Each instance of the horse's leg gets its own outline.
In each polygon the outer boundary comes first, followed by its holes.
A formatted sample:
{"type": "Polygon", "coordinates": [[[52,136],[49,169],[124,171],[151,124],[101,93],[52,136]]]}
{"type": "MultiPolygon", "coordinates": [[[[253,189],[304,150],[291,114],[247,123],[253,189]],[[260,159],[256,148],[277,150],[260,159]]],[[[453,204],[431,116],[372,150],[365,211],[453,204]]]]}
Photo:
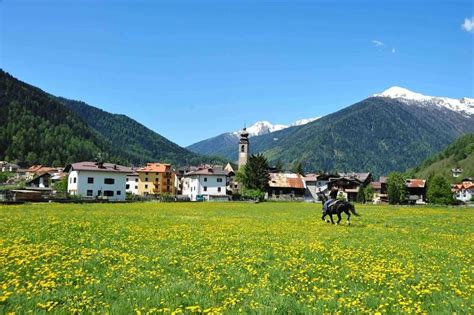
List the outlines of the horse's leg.
{"type": "Polygon", "coordinates": [[[349,210],[346,210],[345,212],[347,215],[347,225],[350,225],[350,217],[351,215],[349,210]]]}
{"type": "Polygon", "coordinates": [[[338,219],[337,224],[338,226],[341,220],[342,220],[341,213],[342,212],[338,212],[337,215],[338,219]]]}
{"type": "Polygon", "coordinates": [[[327,213],[325,212],[323,212],[322,219],[324,221],[326,221],[325,218],[327,215],[327,213]]]}
{"type": "Polygon", "coordinates": [[[333,219],[333,214],[331,213],[329,214],[331,222],[334,226],[335,223],[333,219]]]}

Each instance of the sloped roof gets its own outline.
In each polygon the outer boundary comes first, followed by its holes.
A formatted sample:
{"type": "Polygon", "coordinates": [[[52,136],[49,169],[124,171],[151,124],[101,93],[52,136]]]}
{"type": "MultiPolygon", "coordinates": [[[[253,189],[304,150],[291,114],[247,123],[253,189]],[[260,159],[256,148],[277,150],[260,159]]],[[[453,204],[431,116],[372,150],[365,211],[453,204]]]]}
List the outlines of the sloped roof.
{"type": "Polygon", "coordinates": [[[463,183],[454,185],[454,190],[457,191],[470,189],[474,189],[474,183],[470,181],[464,181],[463,183]]]}
{"type": "Polygon", "coordinates": [[[153,163],[146,163],[148,164],[144,167],[138,169],[137,172],[156,172],[160,173],[169,172],[171,171],[171,164],[153,163]]]}
{"type": "Polygon", "coordinates": [[[102,167],[98,167],[100,166],[95,162],[91,162],[85,161],[84,162],[80,162],[71,164],[66,167],[64,171],[69,172],[70,170],[85,171],[109,172],[122,173],[130,173],[132,168],[125,166],[109,163],[103,163],[102,167]]]}
{"type": "Polygon", "coordinates": [[[187,173],[183,176],[203,175],[212,176],[227,176],[227,172],[221,168],[216,168],[206,167],[204,168],[200,168],[196,170],[187,173]]]}
{"type": "Polygon", "coordinates": [[[366,173],[361,173],[349,172],[347,173],[340,173],[339,175],[342,177],[359,180],[359,181],[363,183],[367,181],[367,180],[371,174],[370,172],[366,173]]]}
{"type": "Polygon", "coordinates": [[[302,176],[294,173],[285,172],[287,173],[270,173],[270,176],[269,187],[288,188],[302,189],[306,188],[305,185],[304,181],[302,176]]]}
{"type": "Polygon", "coordinates": [[[426,184],[426,180],[420,179],[407,179],[406,182],[406,187],[411,188],[425,188],[426,184]]]}
{"type": "Polygon", "coordinates": [[[381,190],[382,186],[382,183],[380,182],[372,182],[371,185],[373,189],[377,190],[381,190]]]}
{"type": "Polygon", "coordinates": [[[307,175],[303,177],[303,180],[306,182],[317,181],[317,177],[318,179],[317,175],[313,174],[307,174],[307,175]]]}

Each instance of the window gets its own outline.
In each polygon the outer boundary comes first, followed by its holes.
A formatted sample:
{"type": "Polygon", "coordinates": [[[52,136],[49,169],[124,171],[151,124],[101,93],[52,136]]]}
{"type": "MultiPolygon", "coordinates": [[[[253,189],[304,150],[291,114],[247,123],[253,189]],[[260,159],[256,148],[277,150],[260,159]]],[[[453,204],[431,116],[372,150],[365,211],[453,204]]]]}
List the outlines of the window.
{"type": "Polygon", "coordinates": [[[126,184],[126,190],[129,190],[130,189],[130,185],[128,184],[126,184]]]}
{"type": "Polygon", "coordinates": [[[138,189],[138,186],[135,186],[135,189],[138,189]]]}
{"type": "Polygon", "coordinates": [[[75,176],[73,179],[74,184],[75,182],[76,184],[77,179],[75,176]]]}
{"type": "Polygon", "coordinates": [[[169,193],[170,189],[170,186],[167,186],[167,190],[169,193]]]}
{"type": "Polygon", "coordinates": [[[148,172],[144,173],[147,175],[148,175],[148,172]]]}
{"type": "Polygon", "coordinates": [[[207,186],[204,186],[204,191],[207,192],[207,186]]]}
{"type": "Polygon", "coordinates": [[[126,182],[130,181],[129,180],[128,176],[126,179],[126,182]]]}
{"type": "Polygon", "coordinates": [[[204,182],[207,182],[207,178],[204,178],[204,182]]]}
{"type": "Polygon", "coordinates": [[[104,180],[104,184],[109,184],[107,185],[114,184],[115,180],[112,178],[105,178],[104,180]]]}
{"type": "Polygon", "coordinates": [[[109,190],[105,190],[107,191],[104,191],[104,196],[111,197],[113,197],[114,196],[114,192],[109,190]]]}
{"type": "Polygon", "coordinates": [[[116,195],[118,196],[121,195],[121,191],[117,190],[119,191],[116,191],[116,195]]]}
{"type": "Polygon", "coordinates": [[[146,176],[145,181],[148,182],[148,178],[146,176]]]}
{"type": "Polygon", "coordinates": [[[98,196],[101,196],[102,195],[102,191],[100,190],[98,190],[98,196]]]}
{"type": "Polygon", "coordinates": [[[145,189],[148,189],[148,185],[145,185],[145,189]]]}
{"type": "Polygon", "coordinates": [[[167,184],[170,184],[170,179],[167,179],[167,184]]]}
{"type": "Polygon", "coordinates": [[[138,178],[137,179],[136,177],[135,182],[138,182],[138,178]]]}
{"type": "Polygon", "coordinates": [[[223,179],[221,178],[217,178],[217,182],[221,183],[222,181],[223,183],[223,179]]]}
{"type": "Polygon", "coordinates": [[[93,190],[87,190],[87,195],[88,197],[92,197],[93,195],[93,190]]]}
{"type": "Polygon", "coordinates": [[[221,187],[218,187],[217,191],[220,192],[221,192],[221,187]]]}
{"type": "Polygon", "coordinates": [[[245,152],[245,145],[242,145],[241,148],[241,152],[245,152]]]}
{"type": "Polygon", "coordinates": [[[92,177],[88,177],[87,182],[89,184],[93,184],[94,182],[94,178],[92,177]]]}

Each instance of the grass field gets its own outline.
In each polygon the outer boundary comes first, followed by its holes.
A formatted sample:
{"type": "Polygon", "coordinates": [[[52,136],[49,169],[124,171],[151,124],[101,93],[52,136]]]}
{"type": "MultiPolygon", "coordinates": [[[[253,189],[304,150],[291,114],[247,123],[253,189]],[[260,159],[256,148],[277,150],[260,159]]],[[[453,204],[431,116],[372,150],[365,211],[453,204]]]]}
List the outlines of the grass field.
{"type": "Polygon", "coordinates": [[[243,203],[152,204],[80,205],[38,204],[18,206],[0,206],[0,313],[17,313],[49,311],[63,313],[93,312],[128,313],[191,312],[332,313],[339,311],[343,313],[474,313],[473,255],[474,251],[474,209],[418,208],[403,208],[383,206],[356,206],[362,217],[353,217],[352,226],[332,226],[320,221],[320,205],[289,203],[247,204],[243,203]]]}

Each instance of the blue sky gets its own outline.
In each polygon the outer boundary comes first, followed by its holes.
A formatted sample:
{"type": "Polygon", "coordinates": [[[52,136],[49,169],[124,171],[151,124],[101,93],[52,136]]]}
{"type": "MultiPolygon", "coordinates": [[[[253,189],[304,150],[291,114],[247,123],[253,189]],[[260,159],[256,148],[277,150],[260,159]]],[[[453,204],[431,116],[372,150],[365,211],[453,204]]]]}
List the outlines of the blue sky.
{"type": "Polygon", "coordinates": [[[110,112],[126,114],[180,145],[186,145],[264,119],[276,123],[289,123],[298,119],[323,115],[339,110],[395,84],[428,95],[459,97],[474,97],[474,29],[471,20],[474,15],[472,1],[309,1],[42,1],[0,0],[0,66],[16,77],[55,95],[81,100],[110,112]]]}

